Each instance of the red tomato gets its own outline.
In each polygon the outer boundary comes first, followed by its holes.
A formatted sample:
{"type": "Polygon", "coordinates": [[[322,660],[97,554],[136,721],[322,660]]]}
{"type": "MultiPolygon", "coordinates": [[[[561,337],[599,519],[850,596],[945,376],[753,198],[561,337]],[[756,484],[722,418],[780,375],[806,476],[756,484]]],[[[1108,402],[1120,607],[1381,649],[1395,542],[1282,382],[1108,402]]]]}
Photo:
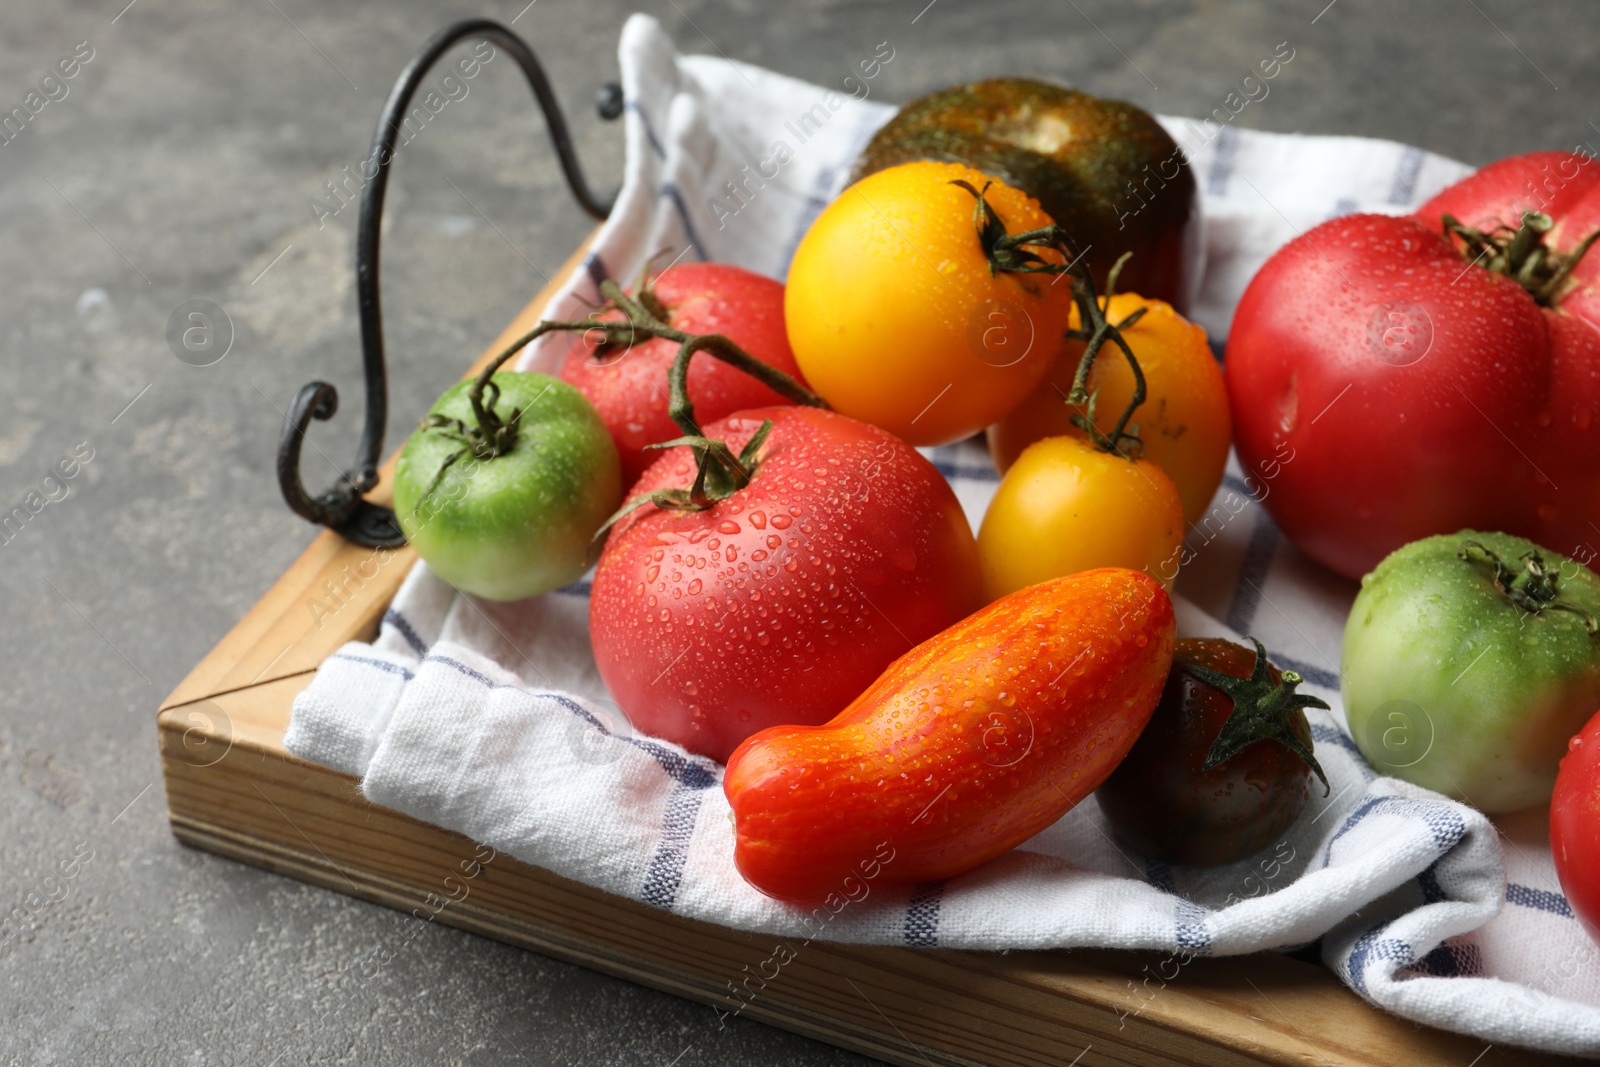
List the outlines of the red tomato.
{"type": "MultiPolygon", "coordinates": [[[[643,446],[677,438],[682,432],[668,416],[668,371],[680,346],[666,339],[651,339],[624,349],[597,352],[598,331],[577,335],[559,377],[577,387],[596,409],[618,446],[624,487],[630,487],[658,455],[643,446]]],[[[673,265],[649,283],[667,324],[688,334],[723,334],[758,359],[803,382],[784,329],[784,285],[771,279],[728,264],[689,263],[673,265]]],[[[697,417],[705,423],[747,408],[792,403],[746,373],[715,359],[702,356],[691,361],[687,386],[697,417]]],[[[620,312],[604,317],[621,319],[620,312]]]]}
{"type": "Polygon", "coordinates": [[[723,785],[736,821],[735,865],[752,886],[778,899],[801,901],[852,896],[851,882],[876,877],[884,884],[934,881],[953,877],[1008,851],[1051,825],[1098,786],[1132,747],[1157,704],[1173,654],[1174,618],[1171,602],[1158,582],[1143,572],[1101,567],[1030,586],[995,602],[902,656],[839,715],[824,726],[778,727],[751,738],[730,758],[723,785]]]}
{"type": "MultiPolygon", "coordinates": [[[[620,707],[638,729],[721,761],[747,736],[770,725],[825,722],[845,707],[899,655],[968,614],[980,603],[977,552],[969,524],[947,482],[920,453],[884,430],[820,408],[778,407],[744,412],[705,427],[706,437],[723,440],[737,454],[766,418],[773,422],[749,484],[701,511],[680,511],[644,505],[613,528],[593,582],[589,630],[599,671],[620,707]]],[[[672,448],[640,478],[630,497],[691,484],[695,470],[690,448],[672,448]]]]}
{"type": "Polygon", "coordinates": [[[1568,751],[1560,763],[1551,803],[1550,826],[1551,847],[1557,873],[1566,898],[1592,938],[1600,942],[1600,714],[1596,714],[1569,743],[1568,751]]]}
{"type": "Polygon", "coordinates": [[[1583,559],[1600,523],[1600,363],[1600,250],[1578,259],[1570,274],[1541,293],[1562,258],[1570,258],[1600,225],[1600,165],[1582,155],[1537,153],[1496,163],[1442,193],[1411,217],[1357,215],[1331,220],[1286,245],[1260,270],[1240,301],[1227,346],[1226,371],[1240,463],[1266,486],[1264,506],[1300,549],[1348,577],[1359,577],[1395,548],[1420,538],[1465,528],[1502,530],[1583,559]],[[1510,256],[1447,234],[1440,218],[1448,212],[1467,226],[1521,223],[1523,210],[1542,210],[1556,220],[1548,233],[1510,256]],[[1504,261],[1530,267],[1526,286],[1498,269],[1504,261]]]}

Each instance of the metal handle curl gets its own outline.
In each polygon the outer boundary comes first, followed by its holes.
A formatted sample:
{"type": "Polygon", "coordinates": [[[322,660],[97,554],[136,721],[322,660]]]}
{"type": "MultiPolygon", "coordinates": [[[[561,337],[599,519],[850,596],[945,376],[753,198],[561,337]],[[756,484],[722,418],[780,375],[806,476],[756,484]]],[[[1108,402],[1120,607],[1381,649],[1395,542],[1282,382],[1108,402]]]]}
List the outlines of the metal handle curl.
{"type": "MultiPolygon", "coordinates": [[[[572,196],[587,213],[600,220],[608,215],[615,197],[602,201],[587,186],[564,118],[545,73],[531,48],[507,26],[490,19],[471,19],[452,24],[435,35],[408,62],[386,99],[375,133],[369,165],[376,164],[362,192],[357,238],[356,269],[366,400],[366,419],[355,468],[343,474],[332,488],[315,498],[306,491],[300,476],[300,453],[310,421],[331,419],[339,407],[336,387],[317,380],[302,387],[286,414],[277,463],[280,488],[291,509],[309,521],[332,528],[352,542],[369,547],[398,547],[406,541],[391,509],[365,501],[361,495],[375,488],[387,417],[387,379],[379,286],[380,223],[396,140],[410,104],[425,75],[446,51],[463,40],[480,37],[503,49],[522,70],[545,117],[550,138],[572,196]]],[[[599,97],[600,117],[611,120],[621,114],[621,90],[608,84],[599,97]]]]}

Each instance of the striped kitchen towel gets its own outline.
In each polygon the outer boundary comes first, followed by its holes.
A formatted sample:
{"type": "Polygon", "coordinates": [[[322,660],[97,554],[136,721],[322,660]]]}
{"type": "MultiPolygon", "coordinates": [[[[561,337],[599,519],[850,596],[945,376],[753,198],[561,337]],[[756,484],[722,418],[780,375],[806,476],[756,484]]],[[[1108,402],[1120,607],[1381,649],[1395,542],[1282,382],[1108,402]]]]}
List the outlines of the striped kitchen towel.
{"type": "MultiPolygon", "coordinates": [[[[1494,1042],[1600,1056],[1600,962],[1559,890],[1539,819],[1491,821],[1475,810],[1373,771],[1345,732],[1338,691],[1339,648],[1354,585],[1310,563],[1286,543],[1258,502],[1272,488],[1231,468],[1208,516],[1191,529],[1176,600],[1181,634],[1261,637],[1275,662],[1298,669],[1334,710],[1309,713],[1320,760],[1332,783],[1276,847],[1232,866],[1203,871],[1150,862],[1114,840],[1092,797],[1021,848],[953,881],[901,890],[871,885],[811,910],[778,904],[749,889],[733,868],[730,822],[718,765],[632,731],[598,680],[587,637],[587,582],[529,601],[499,605],[458,594],[420,564],[410,573],[373,643],[349,644],[328,660],[296,703],[286,744],[294,754],[358,777],[366,797],[580,882],[697,919],[770,935],[781,955],[813,939],[978,949],[1098,946],[1161,951],[1173,961],[1321,944],[1322,959],[1362,996],[1404,1016],[1494,1042]]],[[[627,103],[625,187],[586,264],[551,305],[553,317],[582,317],[605,277],[632,280],[653,256],[729,261],[781,278],[801,234],[843,183],[851,161],[891,109],[871,98],[874,79],[908,42],[866,43],[838,84],[818,87],[714,56],[681,56],[655,21],[636,15],[622,31],[621,66],[627,103]]],[[[1267,256],[1293,235],[1331,216],[1358,210],[1402,212],[1468,171],[1462,164],[1386,141],[1259,134],[1213,120],[1163,120],[1183,146],[1204,195],[1206,260],[1193,315],[1220,339],[1244,285],[1267,256]]],[[[982,447],[972,442],[926,450],[976,524],[998,481],[982,447]]],[[[549,370],[562,355],[559,343],[525,354],[523,367],[549,370]]],[[[1126,1013],[1137,1016],[1150,992],[1129,986],[1126,1013]]]]}

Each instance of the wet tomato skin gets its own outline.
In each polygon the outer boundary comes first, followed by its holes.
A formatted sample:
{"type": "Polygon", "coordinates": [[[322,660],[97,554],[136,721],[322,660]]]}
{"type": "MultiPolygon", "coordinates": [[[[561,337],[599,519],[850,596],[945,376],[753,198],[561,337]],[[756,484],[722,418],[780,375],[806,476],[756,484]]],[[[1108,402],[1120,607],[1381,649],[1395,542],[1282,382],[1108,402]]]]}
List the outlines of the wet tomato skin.
{"type": "MultiPolygon", "coordinates": [[[[1309,801],[1311,770],[1298,755],[1269,738],[1255,741],[1209,772],[1201,766],[1234,706],[1231,698],[1182,670],[1180,663],[1191,663],[1242,679],[1250,676],[1255,660],[1254,650],[1222,639],[1183,639],[1176,643],[1173,667],[1150,722],[1126,758],[1096,793],[1099,804],[1117,834],[1146,857],[1191,865],[1218,865],[1237,861],[1279,842],[1309,801]]],[[[1304,711],[1293,711],[1292,728],[1308,749],[1313,744],[1304,711]]],[[[1277,667],[1268,668],[1274,685],[1282,679],[1277,667]]]]}
{"type": "MultiPolygon", "coordinates": [[[[668,416],[668,372],[680,346],[668,339],[651,339],[622,349],[596,354],[597,331],[576,335],[559,376],[588,397],[617,443],[625,490],[660,456],[643,446],[677,438],[682,432],[668,416]]],[[[730,264],[679,263],[651,279],[651,288],[670,326],[690,334],[724,334],[758,359],[797,379],[801,377],[787,338],[784,322],[784,286],[777,281],[730,264]]],[[[712,357],[702,356],[691,361],[686,385],[698,419],[706,423],[747,408],[791,403],[755,378],[712,357]]],[[[621,318],[618,311],[604,317],[621,318]]]]}
{"type": "MultiPolygon", "coordinates": [[[[738,452],[766,418],[774,422],[750,484],[702,511],[668,511],[647,504],[614,527],[595,574],[590,609],[591,638],[600,674],[635,728],[721,761],[747,736],[774,724],[826,722],[857,697],[898,655],[965,616],[980,604],[976,546],[969,524],[949,485],[931,464],[907,444],[878,428],[821,408],[773,407],[740,413],[705,426],[706,433],[738,452]]],[[[638,481],[633,496],[693,482],[693,456],[683,447],[668,450],[638,481]]]]}
{"type": "Polygon", "coordinates": [[[1499,161],[1448,187],[1409,216],[1352,215],[1330,220],[1285,245],[1260,269],[1241,299],[1229,334],[1226,369],[1238,458],[1247,473],[1272,483],[1263,505],[1298,548],[1348,577],[1358,578],[1403,544],[1466,527],[1506,531],[1570,555],[1589,542],[1600,516],[1600,373],[1600,255],[1591,247],[1557,288],[1538,296],[1445,231],[1445,214],[1470,227],[1517,226],[1527,211],[1543,212],[1554,221],[1541,246],[1558,258],[1574,254],[1600,226],[1600,165],[1582,153],[1536,152],[1499,161]]]}
{"type": "MultiPolygon", "coordinates": [[[[785,319],[796,357],[811,386],[836,410],[883,427],[917,446],[948,444],[980,431],[1012,410],[1041,383],[1062,352],[1072,304],[1065,286],[1052,286],[1052,275],[994,269],[974,225],[974,194],[954,181],[980,191],[1011,234],[1050,226],[1053,220],[1027,195],[962,164],[916,161],[878,171],[845,190],[818,217],[795,250],[785,293],[785,319]]],[[[1045,248],[1039,255],[1048,262],[1063,263],[1060,253],[1045,248]]]]}
{"type": "Polygon", "coordinates": [[[736,821],[735,863],[748,882],[771,897],[800,902],[849,895],[857,872],[872,874],[878,884],[912,884],[954,877],[1008,851],[1051,825],[1092,791],[1133,744],[1156,704],[1171,658],[1175,628],[1171,602],[1161,585],[1143,572],[1105,567],[1034,585],[987,606],[899,658],[841,714],[823,726],[770,728],[744,742],[729,761],[723,787],[736,821]]]}
{"type": "Polygon", "coordinates": [[[1563,892],[1575,913],[1593,939],[1600,943],[1600,713],[1597,713],[1578,734],[1571,738],[1556,779],[1550,814],[1550,839],[1556,869],[1563,892]]]}

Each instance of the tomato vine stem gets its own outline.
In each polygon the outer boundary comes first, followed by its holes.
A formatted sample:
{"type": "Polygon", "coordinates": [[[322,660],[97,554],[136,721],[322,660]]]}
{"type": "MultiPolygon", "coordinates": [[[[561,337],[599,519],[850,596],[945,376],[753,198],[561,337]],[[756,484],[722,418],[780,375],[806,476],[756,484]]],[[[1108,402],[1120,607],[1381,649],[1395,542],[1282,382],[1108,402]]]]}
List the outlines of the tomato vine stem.
{"type": "Polygon", "coordinates": [[[1530,293],[1541,306],[1552,307],[1558,302],[1570,274],[1600,237],[1600,230],[1591,233],[1568,253],[1559,253],[1545,244],[1545,237],[1555,225],[1551,216],[1542,212],[1524,211],[1516,228],[1500,224],[1488,230],[1467,226],[1447,212],[1440,217],[1445,236],[1462,240],[1464,257],[1492,272],[1510,277],[1530,293]]]}
{"type": "Polygon", "coordinates": [[[706,437],[697,423],[688,390],[688,371],[692,358],[701,351],[736,368],[797,404],[826,408],[825,400],[784,372],[763,362],[723,334],[691,334],[669,325],[670,313],[648,284],[641,285],[637,296],[629,296],[617,282],[608,279],[599,286],[603,302],[587,321],[544,320],[509,345],[485,365],[468,391],[478,429],[454,428],[478,458],[492,458],[515,444],[515,426],[520,410],[504,421],[493,409],[499,390],[492,380],[501,367],[532,342],[549,332],[582,332],[593,338],[596,354],[657,339],[678,343],[679,349],[669,372],[669,415],[683,433],[676,439],[646,446],[654,450],[683,446],[691,448],[696,458],[696,476],[688,488],[662,488],[626,504],[603,524],[595,536],[598,541],[619,519],[647,504],[677,510],[703,510],[750,483],[760,449],[772,427],[769,419],[736,456],[726,442],[706,437]],[[621,318],[598,318],[608,311],[621,312],[621,318]],[[485,407],[484,394],[493,394],[485,407]]]}
{"type": "Polygon", "coordinates": [[[1147,398],[1147,384],[1141,367],[1122,332],[1137,323],[1148,308],[1140,308],[1115,325],[1105,315],[1118,277],[1132,252],[1125,252],[1116,262],[1108,275],[1105,295],[1100,295],[1083,255],[1066,231],[1055,224],[1013,234],[1007,232],[1003,221],[984,196],[992,182],[979,189],[961,178],[950,181],[975,197],[974,224],[992,273],[1038,273],[1069,277],[1070,296],[1078,313],[1080,326],[1065,336],[1085,343],[1066,402],[1078,410],[1072,414],[1072,422],[1085,432],[1096,448],[1134,460],[1143,454],[1143,442],[1131,418],[1147,398]],[[1095,360],[1108,342],[1121,352],[1135,381],[1130,401],[1109,433],[1100,430],[1095,420],[1095,396],[1086,385],[1095,360]],[[1055,251],[1061,262],[1048,258],[1039,250],[1055,251]]]}
{"type": "Polygon", "coordinates": [[[1600,633],[1600,619],[1583,608],[1560,599],[1559,573],[1548,568],[1541,553],[1533,549],[1520,556],[1521,568],[1517,571],[1507,565],[1498,554],[1477,540],[1468,539],[1461,542],[1457,550],[1457,557],[1470,564],[1480,560],[1492,566],[1492,580],[1497,590],[1518,609],[1535,616],[1545,610],[1561,610],[1580,616],[1590,637],[1600,633]]]}
{"type": "Polygon", "coordinates": [[[1250,678],[1241,678],[1176,658],[1173,667],[1220,691],[1233,701],[1233,708],[1208,752],[1201,769],[1209,771],[1224,763],[1248,745],[1260,740],[1271,740],[1293,751],[1325,785],[1325,796],[1332,790],[1328,779],[1309,746],[1292,730],[1293,711],[1311,707],[1328,710],[1329,704],[1317,697],[1299,693],[1295,690],[1304,678],[1293,670],[1281,670],[1278,681],[1274,681],[1264,647],[1256,638],[1249,637],[1257,653],[1250,678]]]}

